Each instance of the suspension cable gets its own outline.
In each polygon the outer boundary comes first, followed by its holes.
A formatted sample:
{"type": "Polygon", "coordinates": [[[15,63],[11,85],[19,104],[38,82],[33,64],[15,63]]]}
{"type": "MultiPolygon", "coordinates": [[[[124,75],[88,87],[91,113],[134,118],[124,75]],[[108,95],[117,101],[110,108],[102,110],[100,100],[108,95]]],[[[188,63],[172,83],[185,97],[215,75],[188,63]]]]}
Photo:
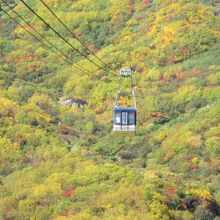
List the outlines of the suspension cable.
{"type": "Polygon", "coordinates": [[[23,0],[19,0],[33,13],[43,22],[58,36],[72,48],[79,53],[79,54],[92,63],[96,66],[105,71],[108,72],[108,71],[93,61],[84,54],[81,52],[75,47],[70,43],[60,34],[48,23],[37,13],[23,0]]]}
{"type": "Polygon", "coordinates": [[[103,64],[108,68],[113,71],[116,72],[118,72],[111,68],[111,66],[110,66],[104,62],[94,53],[75,35],[67,26],[55,13],[43,0],[40,0],[41,3],[53,14],[56,18],[65,28],[73,37],[74,38],[82,45],[95,57],[103,64]]]}
{"type": "Polygon", "coordinates": [[[92,74],[91,72],[78,64],[74,64],[68,60],[70,57],[64,53],[58,48],[54,45],[48,40],[39,32],[28,22],[20,15],[9,5],[3,0],[1,1],[6,5],[20,18],[33,30],[43,39],[49,43],[52,47],[52,48],[47,45],[39,38],[37,37],[24,26],[9,14],[3,9],[1,8],[4,13],[20,26],[26,31],[35,39],[38,41],[48,49],[50,50],[58,56],[66,61],[68,64],[73,65],[74,68],[88,74],[92,74]],[[55,50],[56,50],[60,52],[62,55],[62,56],[55,51],[55,50]],[[56,49],[54,50],[53,48],[55,48],[56,49]]]}

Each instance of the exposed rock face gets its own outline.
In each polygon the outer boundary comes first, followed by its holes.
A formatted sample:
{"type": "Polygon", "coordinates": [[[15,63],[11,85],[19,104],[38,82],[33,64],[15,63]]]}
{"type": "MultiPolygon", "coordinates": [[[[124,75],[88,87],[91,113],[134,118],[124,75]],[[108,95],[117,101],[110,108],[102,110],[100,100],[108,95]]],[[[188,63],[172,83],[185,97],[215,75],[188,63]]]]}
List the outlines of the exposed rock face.
{"type": "Polygon", "coordinates": [[[88,103],[84,100],[74,98],[70,98],[63,101],[60,101],[59,104],[63,106],[68,106],[74,108],[84,108],[82,107],[88,103]]]}

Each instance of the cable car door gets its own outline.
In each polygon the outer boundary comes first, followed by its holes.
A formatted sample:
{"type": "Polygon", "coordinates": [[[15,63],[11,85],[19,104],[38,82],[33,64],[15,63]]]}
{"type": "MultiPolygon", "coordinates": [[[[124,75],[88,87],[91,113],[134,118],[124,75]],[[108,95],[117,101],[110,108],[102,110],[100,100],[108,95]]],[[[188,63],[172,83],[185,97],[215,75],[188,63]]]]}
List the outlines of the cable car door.
{"type": "Polygon", "coordinates": [[[122,125],[127,125],[128,123],[128,112],[122,112],[122,125]]]}

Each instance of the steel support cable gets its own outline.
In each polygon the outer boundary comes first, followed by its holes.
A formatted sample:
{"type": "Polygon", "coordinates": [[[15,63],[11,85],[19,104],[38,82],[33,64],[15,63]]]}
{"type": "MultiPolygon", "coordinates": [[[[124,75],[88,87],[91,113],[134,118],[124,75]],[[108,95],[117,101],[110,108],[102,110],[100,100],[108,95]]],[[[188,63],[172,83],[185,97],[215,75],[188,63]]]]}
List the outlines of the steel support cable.
{"type": "MultiPolygon", "coordinates": [[[[48,40],[35,28],[28,22],[18,13],[4,0],[1,1],[10,8],[18,17],[22,20],[33,30],[43,39],[48,43],[54,48],[55,48],[55,50],[62,54],[63,58],[65,58],[65,61],[69,63],[71,65],[73,65],[73,67],[85,73],[85,72],[91,74],[93,74],[90,71],[78,64],[70,62],[69,61],[68,59],[72,59],[70,57],[58,48],[52,43],[48,40]]],[[[48,46],[46,47],[49,49],[53,52],[56,52],[53,49],[48,46]]],[[[60,58],[61,56],[57,53],[55,54],[59,56],[60,58]]]]}
{"type": "MultiPolygon", "coordinates": [[[[20,26],[26,31],[35,39],[36,39],[36,40],[41,42],[42,44],[43,45],[49,49],[51,49],[42,41],[41,41],[42,40],[38,38],[33,34],[25,27],[8,13],[2,8],[0,9],[11,19],[20,26]]],[[[60,58],[64,59],[65,58],[59,55],[60,58]]]]}
{"type": "Polygon", "coordinates": [[[82,45],[95,57],[103,64],[108,68],[113,71],[117,73],[117,71],[115,71],[115,70],[110,67],[112,66],[110,66],[103,61],[94,53],[76,36],[67,26],[55,13],[43,0],[40,0],[41,3],[53,14],[56,18],[65,28],[73,37],[74,38],[82,45]]]}
{"type": "Polygon", "coordinates": [[[104,68],[97,64],[86,56],[86,55],[81,52],[75,47],[70,43],[60,34],[48,23],[37,13],[23,0],[19,0],[33,13],[43,22],[58,36],[72,48],[76,51],[82,56],[95,65],[101,69],[107,72],[109,72],[104,69],[104,68]]]}
{"type": "MultiPolygon", "coordinates": [[[[2,8],[0,9],[11,19],[20,26],[34,38],[34,39],[38,41],[44,46],[48,49],[52,51],[54,53],[59,57],[63,59],[71,65],[78,70],[79,70],[85,73],[86,72],[81,69],[79,69],[81,68],[73,65],[79,65],[77,64],[72,65],[74,64],[68,61],[70,60],[67,60],[67,57],[63,56],[62,56],[59,54],[54,50],[43,42],[40,38],[37,37],[24,26],[14,18],[2,8]]],[[[87,75],[88,73],[92,74],[86,70],[88,72],[87,75]]]]}

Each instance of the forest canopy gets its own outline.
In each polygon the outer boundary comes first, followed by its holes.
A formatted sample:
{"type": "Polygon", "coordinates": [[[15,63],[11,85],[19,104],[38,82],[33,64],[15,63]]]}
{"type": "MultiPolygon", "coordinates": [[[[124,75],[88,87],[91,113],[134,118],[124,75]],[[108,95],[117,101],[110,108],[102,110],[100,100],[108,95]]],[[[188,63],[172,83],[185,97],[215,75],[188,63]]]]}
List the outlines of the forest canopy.
{"type": "Polygon", "coordinates": [[[73,33],[71,35],[45,6],[42,1],[34,0],[24,1],[49,24],[46,24],[30,11],[21,0],[2,0],[0,14],[0,220],[39,220],[92,219],[165,220],[169,219],[184,220],[220,220],[220,214],[220,85],[220,3],[214,0],[193,1],[183,0],[73,0],[43,0],[73,33]],[[112,131],[114,101],[118,84],[118,76],[111,71],[108,66],[117,71],[124,67],[135,66],[135,93],[137,97],[137,131],[135,136],[116,136],[112,131]],[[26,31],[36,34],[24,20],[42,35],[41,42],[26,31]],[[65,55],[55,50],[59,55],[47,48],[49,41],[65,55]],[[52,27],[65,38],[66,42],[59,37],[50,27],[52,27]]]}

